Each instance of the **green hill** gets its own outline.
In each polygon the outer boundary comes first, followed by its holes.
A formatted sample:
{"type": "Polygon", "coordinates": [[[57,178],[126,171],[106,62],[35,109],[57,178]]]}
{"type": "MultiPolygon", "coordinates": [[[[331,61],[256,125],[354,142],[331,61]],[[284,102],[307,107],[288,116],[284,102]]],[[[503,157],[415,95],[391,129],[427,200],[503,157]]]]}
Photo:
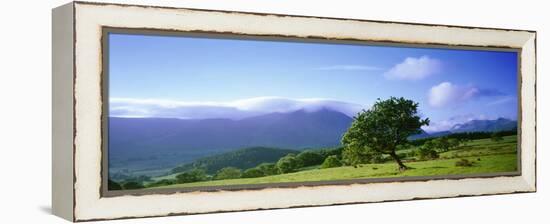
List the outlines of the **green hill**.
{"type": "Polygon", "coordinates": [[[191,163],[184,164],[172,169],[172,173],[177,173],[182,172],[196,168],[204,169],[209,174],[213,174],[217,171],[225,167],[234,167],[242,169],[246,169],[254,167],[262,163],[270,163],[277,162],[282,157],[290,153],[298,153],[300,151],[285,149],[262,147],[251,147],[229,152],[206,157],[201,158],[191,163]]]}
{"type": "MultiPolygon", "coordinates": [[[[498,141],[494,141],[490,139],[481,139],[470,141],[459,147],[450,151],[441,153],[439,159],[427,160],[407,160],[406,165],[412,168],[403,172],[398,171],[396,164],[392,161],[376,164],[363,164],[356,167],[352,166],[344,166],[332,168],[322,169],[317,166],[308,167],[301,169],[296,172],[252,178],[240,178],[220,180],[215,180],[159,186],[151,186],[155,188],[174,188],[208,186],[221,186],[251,184],[260,184],[294,182],[322,181],[396,177],[413,176],[429,176],[446,175],[469,174],[490,174],[504,172],[513,172],[518,170],[517,139],[516,135],[504,136],[502,140],[498,141]],[[466,166],[458,166],[457,162],[464,159],[470,161],[472,165],[466,166]]],[[[170,176],[165,178],[174,178],[174,176],[170,176]]],[[[337,152],[335,149],[329,152],[337,152]]]]}
{"type": "Polygon", "coordinates": [[[158,188],[177,188],[207,186],[222,186],[252,184],[285,183],[292,182],[322,181],[343,180],[378,178],[413,176],[455,175],[458,174],[484,174],[504,172],[512,172],[517,170],[517,155],[513,154],[507,154],[469,157],[463,157],[475,162],[473,166],[469,167],[457,167],[455,165],[459,158],[422,161],[406,163],[413,168],[404,172],[399,172],[394,163],[374,164],[368,164],[357,167],[347,166],[324,169],[312,169],[299,172],[269,176],[254,178],[245,178],[207,181],[161,186],[158,188]],[[476,160],[480,157],[480,161],[476,160]]]}

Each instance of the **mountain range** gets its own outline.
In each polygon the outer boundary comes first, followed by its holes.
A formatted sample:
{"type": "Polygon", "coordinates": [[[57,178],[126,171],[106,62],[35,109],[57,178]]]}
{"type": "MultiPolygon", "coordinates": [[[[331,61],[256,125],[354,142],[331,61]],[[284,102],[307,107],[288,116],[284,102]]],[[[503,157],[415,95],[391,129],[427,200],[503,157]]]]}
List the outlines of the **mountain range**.
{"type": "Polygon", "coordinates": [[[192,120],[161,118],[109,118],[109,162],[110,168],[123,168],[131,170],[168,168],[183,163],[190,162],[198,158],[226,152],[242,148],[261,146],[301,150],[307,148],[320,148],[338,146],[343,133],[347,130],[353,120],[352,118],[340,112],[326,109],[311,112],[302,110],[286,113],[273,113],[239,120],[223,119],[212,119],[192,120]]]}
{"type": "Polygon", "coordinates": [[[472,132],[489,132],[506,131],[511,130],[517,128],[517,121],[503,118],[499,118],[494,120],[472,120],[465,123],[453,125],[449,130],[445,131],[435,132],[429,133],[424,131],[420,134],[410,137],[410,139],[418,139],[432,137],[438,137],[447,135],[455,133],[472,132]]]}
{"type": "MultiPolygon", "coordinates": [[[[264,147],[300,150],[308,148],[322,148],[338,146],[342,136],[351,124],[354,119],[343,113],[328,109],[320,109],[316,111],[300,110],[286,113],[272,113],[238,120],[226,119],[183,119],[161,118],[127,118],[109,117],[109,172],[116,172],[124,170],[134,171],[170,169],[180,164],[192,162],[196,159],[250,147],[264,147]]],[[[508,130],[517,126],[516,121],[501,118],[496,120],[473,120],[463,124],[456,125],[448,131],[436,133],[424,133],[411,137],[411,139],[440,136],[452,133],[463,132],[508,130]]]]}

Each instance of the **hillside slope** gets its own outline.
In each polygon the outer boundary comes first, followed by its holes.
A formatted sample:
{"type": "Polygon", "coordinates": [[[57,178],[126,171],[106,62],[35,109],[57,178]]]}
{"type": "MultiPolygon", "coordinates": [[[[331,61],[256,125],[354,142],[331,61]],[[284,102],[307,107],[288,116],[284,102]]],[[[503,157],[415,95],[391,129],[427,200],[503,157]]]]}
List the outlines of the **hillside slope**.
{"type": "Polygon", "coordinates": [[[288,113],[273,113],[239,120],[219,119],[190,120],[159,118],[109,118],[109,165],[116,173],[117,169],[137,170],[170,168],[183,163],[191,162],[198,158],[231,151],[236,149],[261,146],[266,147],[295,149],[300,150],[306,148],[320,148],[338,146],[342,135],[351,124],[353,119],[342,113],[326,109],[322,109],[314,112],[301,110],[288,113]]]}
{"type": "Polygon", "coordinates": [[[270,163],[278,161],[282,157],[290,153],[299,153],[299,151],[284,149],[261,147],[253,147],[251,148],[247,148],[221,154],[201,158],[193,162],[179,166],[173,170],[174,173],[197,168],[203,169],[210,174],[214,174],[216,171],[225,167],[234,167],[242,169],[246,169],[254,167],[262,163],[270,163]]]}

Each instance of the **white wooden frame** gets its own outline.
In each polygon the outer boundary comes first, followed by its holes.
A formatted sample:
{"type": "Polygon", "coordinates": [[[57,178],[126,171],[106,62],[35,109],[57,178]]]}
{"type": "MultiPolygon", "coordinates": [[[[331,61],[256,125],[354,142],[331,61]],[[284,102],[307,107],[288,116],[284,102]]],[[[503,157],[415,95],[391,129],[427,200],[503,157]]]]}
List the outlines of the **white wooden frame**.
{"type": "Polygon", "coordinates": [[[72,221],[142,217],[280,208],[404,200],[528,192],[536,192],[536,101],[535,97],[536,79],[536,33],[531,31],[397,23],[359,20],[245,13],[139,6],[74,2],[53,10],[53,180],[53,213],[72,221]],[[251,35],[284,36],[296,38],[320,38],[438,45],[515,48],[521,49],[520,68],[520,125],[521,175],[484,178],[444,179],[440,180],[317,186],[306,186],[291,188],[270,188],[255,190],[235,191],[199,192],[167,194],[129,195],[106,197],[101,195],[102,129],[102,101],[101,90],[102,58],[102,27],[134,28],[179,31],[201,31],[251,35]]]}

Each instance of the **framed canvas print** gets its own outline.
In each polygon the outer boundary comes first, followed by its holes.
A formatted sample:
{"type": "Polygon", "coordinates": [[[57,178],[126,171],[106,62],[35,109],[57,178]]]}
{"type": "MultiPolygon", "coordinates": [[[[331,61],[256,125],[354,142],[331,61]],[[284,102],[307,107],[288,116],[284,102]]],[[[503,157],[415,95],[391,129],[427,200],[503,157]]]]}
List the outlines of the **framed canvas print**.
{"type": "Polygon", "coordinates": [[[72,221],[82,221],[268,209],[529,192],[536,191],[535,157],[536,153],[536,68],[535,31],[389,22],[129,5],[75,2],[53,9],[53,213],[72,221]]]}

